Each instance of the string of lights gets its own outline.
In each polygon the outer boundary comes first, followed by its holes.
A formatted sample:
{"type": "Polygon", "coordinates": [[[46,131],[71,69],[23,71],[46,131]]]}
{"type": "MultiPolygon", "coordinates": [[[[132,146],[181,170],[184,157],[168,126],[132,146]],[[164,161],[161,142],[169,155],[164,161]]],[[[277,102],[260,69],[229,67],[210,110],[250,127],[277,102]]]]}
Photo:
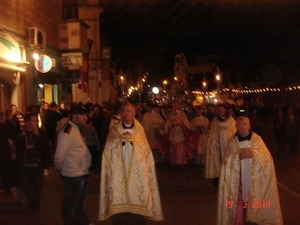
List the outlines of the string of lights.
{"type": "MultiPolygon", "coordinates": [[[[291,87],[279,88],[267,88],[249,89],[234,89],[226,88],[220,89],[220,93],[232,92],[236,93],[245,94],[262,93],[269,92],[276,92],[287,91],[291,91],[300,90],[300,86],[289,86],[291,87]]],[[[206,93],[202,91],[192,91],[193,94],[203,95],[206,93]]],[[[210,92],[205,92],[207,93],[211,95],[217,93],[217,91],[212,91],[210,92]]]]}

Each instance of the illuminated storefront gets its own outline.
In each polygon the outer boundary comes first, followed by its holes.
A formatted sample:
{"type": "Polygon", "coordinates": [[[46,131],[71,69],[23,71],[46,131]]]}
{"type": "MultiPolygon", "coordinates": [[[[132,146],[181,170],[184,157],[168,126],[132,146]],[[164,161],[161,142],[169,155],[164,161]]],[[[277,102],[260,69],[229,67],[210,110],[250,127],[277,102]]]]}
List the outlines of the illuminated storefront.
{"type": "Polygon", "coordinates": [[[66,95],[66,89],[63,82],[63,75],[64,71],[61,65],[61,54],[59,50],[49,47],[45,50],[38,49],[34,49],[28,46],[25,35],[24,37],[19,34],[15,34],[12,32],[7,31],[3,32],[0,32],[0,110],[5,110],[9,108],[11,104],[16,104],[20,111],[24,113],[28,105],[40,105],[43,101],[59,103],[60,96],[66,95]],[[36,59],[32,56],[36,54],[36,59]]]}
{"type": "Polygon", "coordinates": [[[47,50],[43,51],[28,49],[27,53],[30,64],[28,67],[29,74],[32,78],[33,82],[29,83],[30,88],[35,91],[30,93],[32,96],[33,102],[30,104],[37,104],[41,105],[44,101],[49,103],[53,102],[60,103],[60,99],[61,95],[66,96],[65,89],[63,81],[64,73],[63,67],[61,65],[61,54],[59,50],[53,49],[48,46],[47,50]]]}
{"type": "Polygon", "coordinates": [[[16,104],[20,110],[25,107],[24,103],[26,102],[24,92],[25,83],[25,79],[26,65],[27,65],[25,57],[24,40],[20,37],[16,35],[12,34],[8,32],[0,32],[0,107],[2,111],[10,107],[11,104],[16,104]]]}

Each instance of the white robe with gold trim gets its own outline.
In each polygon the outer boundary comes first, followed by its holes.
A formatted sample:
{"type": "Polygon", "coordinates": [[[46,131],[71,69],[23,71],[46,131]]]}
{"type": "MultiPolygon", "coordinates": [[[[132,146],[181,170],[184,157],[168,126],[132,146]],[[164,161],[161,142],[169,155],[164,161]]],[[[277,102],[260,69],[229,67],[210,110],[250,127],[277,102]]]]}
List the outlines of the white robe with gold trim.
{"type": "Polygon", "coordinates": [[[129,139],[121,135],[122,127],[122,121],[112,127],[108,135],[102,158],[101,175],[100,187],[99,220],[104,220],[113,215],[118,213],[127,212],[146,216],[150,219],[159,221],[163,220],[163,216],[157,180],[154,159],[143,128],[137,120],[134,120],[134,135],[129,139]],[[128,177],[126,176],[122,144],[122,141],[132,142],[133,144],[128,173],[128,177]]]}
{"type": "Polygon", "coordinates": [[[207,152],[206,156],[205,173],[205,178],[212,179],[210,178],[215,178],[219,177],[220,170],[221,166],[221,150],[226,148],[226,146],[220,146],[220,141],[221,132],[223,136],[226,136],[222,139],[228,142],[232,136],[234,136],[237,130],[236,129],[236,122],[234,118],[230,115],[229,115],[227,126],[223,126],[219,125],[224,123],[220,123],[217,116],[215,116],[212,120],[210,124],[208,137],[207,144],[207,152]]]}
{"type": "MultiPolygon", "coordinates": [[[[248,204],[246,219],[246,221],[250,221],[262,225],[281,225],[283,224],[276,177],[274,165],[272,157],[263,141],[259,135],[253,133],[251,150],[253,151],[252,162],[250,174],[250,180],[248,204]]],[[[229,142],[223,158],[220,175],[218,198],[218,210],[217,225],[225,225],[234,224],[239,188],[241,162],[240,155],[241,149],[236,139],[232,138],[229,142]],[[230,200],[230,205],[228,204],[230,200]]]]}

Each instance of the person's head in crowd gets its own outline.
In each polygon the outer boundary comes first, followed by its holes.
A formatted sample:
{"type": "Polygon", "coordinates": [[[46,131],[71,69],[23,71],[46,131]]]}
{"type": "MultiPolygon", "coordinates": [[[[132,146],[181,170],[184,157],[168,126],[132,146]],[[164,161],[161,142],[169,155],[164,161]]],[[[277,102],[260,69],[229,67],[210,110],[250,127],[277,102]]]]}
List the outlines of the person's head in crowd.
{"type": "Polygon", "coordinates": [[[208,113],[212,114],[213,116],[216,112],[216,108],[215,105],[211,104],[209,104],[207,108],[208,113]]]}
{"type": "Polygon", "coordinates": [[[121,110],[121,114],[123,122],[128,125],[132,124],[133,123],[133,119],[135,115],[135,106],[131,103],[126,101],[122,106],[121,110]]]}
{"type": "Polygon", "coordinates": [[[251,127],[249,118],[244,116],[239,116],[236,121],[236,125],[238,134],[242,136],[244,136],[248,135],[251,127]]]}
{"type": "Polygon", "coordinates": [[[201,106],[197,106],[196,109],[196,113],[198,117],[199,117],[204,115],[204,111],[202,107],[201,106]]]}
{"type": "Polygon", "coordinates": [[[65,103],[66,99],[66,97],[62,96],[61,99],[61,103],[65,103]]]}
{"type": "Polygon", "coordinates": [[[39,112],[37,107],[34,105],[30,105],[26,108],[26,112],[32,114],[38,114],[38,112],[39,112]]]}
{"type": "Polygon", "coordinates": [[[43,106],[43,110],[49,110],[49,103],[48,102],[44,102],[43,106]]]}
{"type": "Polygon", "coordinates": [[[31,131],[37,131],[38,127],[38,118],[37,114],[33,113],[29,113],[25,115],[24,118],[26,126],[26,130],[31,131]]]}
{"type": "Polygon", "coordinates": [[[79,106],[75,106],[71,107],[70,113],[70,117],[72,121],[78,125],[80,127],[86,124],[87,118],[87,112],[85,108],[81,106],[77,105],[79,106]]]}
{"type": "Polygon", "coordinates": [[[18,109],[16,105],[14,104],[11,105],[12,114],[15,115],[18,111],[18,109]]]}
{"type": "Polygon", "coordinates": [[[122,104],[120,101],[117,101],[114,106],[114,115],[120,115],[121,114],[121,110],[122,104]]]}
{"type": "Polygon", "coordinates": [[[70,111],[66,109],[67,110],[63,110],[61,114],[63,118],[66,117],[70,117],[70,111]]]}
{"type": "Polygon", "coordinates": [[[218,117],[223,118],[228,117],[228,110],[226,105],[222,103],[218,105],[217,108],[217,113],[218,117]]]}
{"type": "Polygon", "coordinates": [[[102,111],[103,111],[101,106],[99,104],[95,104],[93,110],[94,115],[98,116],[102,115],[102,111]]]}
{"type": "Polygon", "coordinates": [[[50,109],[55,110],[55,108],[57,104],[55,102],[51,102],[50,105],[50,109]]]}

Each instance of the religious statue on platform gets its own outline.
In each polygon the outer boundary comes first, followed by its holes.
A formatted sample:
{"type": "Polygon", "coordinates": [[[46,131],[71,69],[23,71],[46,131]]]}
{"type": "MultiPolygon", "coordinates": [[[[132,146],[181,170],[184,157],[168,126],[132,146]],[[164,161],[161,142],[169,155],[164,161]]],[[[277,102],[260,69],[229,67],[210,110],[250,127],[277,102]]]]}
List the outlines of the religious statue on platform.
{"type": "Polygon", "coordinates": [[[174,73],[175,78],[176,76],[177,84],[178,84],[180,88],[185,89],[186,87],[186,80],[188,72],[188,63],[187,63],[185,55],[182,53],[178,53],[180,54],[176,54],[175,58],[174,73]]]}

